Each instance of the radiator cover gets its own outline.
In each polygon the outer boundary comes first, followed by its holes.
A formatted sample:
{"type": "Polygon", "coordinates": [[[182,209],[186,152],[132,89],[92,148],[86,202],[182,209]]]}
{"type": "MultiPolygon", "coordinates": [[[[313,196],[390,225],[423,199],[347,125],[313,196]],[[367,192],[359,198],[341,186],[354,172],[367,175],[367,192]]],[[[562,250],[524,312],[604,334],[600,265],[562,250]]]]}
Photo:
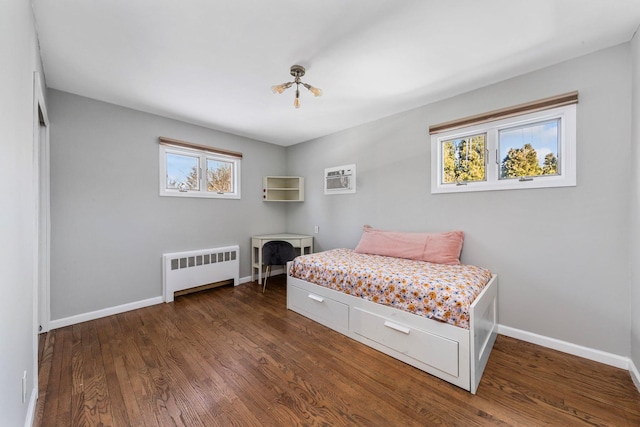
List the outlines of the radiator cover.
{"type": "Polygon", "coordinates": [[[174,292],[231,279],[234,279],[234,286],[239,285],[239,245],[207,249],[163,254],[163,295],[166,303],[174,301],[174,292]]]}

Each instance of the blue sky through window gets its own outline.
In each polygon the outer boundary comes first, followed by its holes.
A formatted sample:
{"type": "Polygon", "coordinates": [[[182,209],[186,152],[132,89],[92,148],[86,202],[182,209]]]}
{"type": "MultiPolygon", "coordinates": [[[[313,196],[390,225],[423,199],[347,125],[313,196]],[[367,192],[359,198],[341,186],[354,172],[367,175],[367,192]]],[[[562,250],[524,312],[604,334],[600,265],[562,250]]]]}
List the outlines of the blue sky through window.
{"type": "Polygon", "coordinates": [[[553,120],[520,126],[512,128],[500,130],[499,137],[500,163],[502,162],[511,148],[522,148],[526,144],[530,144],[536,151],[540,166],[543,165],[545,156],[551,152],[558,159],[558,138],[559,120],[553,120]]]}
{"type": "Polygon", "coordinates": [[[194,168],[198,166],[199,157],[194,157],[169,153],[166,154],[167,182],[167,188],[176,188],[182,182],[187,182],[187,178],[194,168]]]}

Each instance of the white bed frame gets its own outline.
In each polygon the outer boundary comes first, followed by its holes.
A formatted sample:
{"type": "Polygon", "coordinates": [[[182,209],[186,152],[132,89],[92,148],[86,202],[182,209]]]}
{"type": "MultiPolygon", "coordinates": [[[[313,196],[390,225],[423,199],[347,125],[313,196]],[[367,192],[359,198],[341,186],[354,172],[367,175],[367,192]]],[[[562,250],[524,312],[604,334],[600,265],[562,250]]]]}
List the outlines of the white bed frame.
{"type": "Polygon", "coordinates": [[[465,329],[376,303],[304,281],[287,275],[287,308],[373,348],[475,394],[497,335],[497,305],[498,278],[495,274],[472,304],[470,310],[470,329],[465,329]]]}

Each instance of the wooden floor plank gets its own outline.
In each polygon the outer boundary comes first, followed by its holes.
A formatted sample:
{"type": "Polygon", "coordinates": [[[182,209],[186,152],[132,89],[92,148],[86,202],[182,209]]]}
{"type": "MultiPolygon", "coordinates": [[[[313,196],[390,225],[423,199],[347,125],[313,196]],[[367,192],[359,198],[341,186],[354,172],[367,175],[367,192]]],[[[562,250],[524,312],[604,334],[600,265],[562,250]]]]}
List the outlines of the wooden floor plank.
{"type": "Polygon", "coordinates": [[[38,368],[38,405],[36,405],[36,412],[34,416],[34,425],[41,425],[45,407],[47,400],[47,396],[48,384],[51,373],[51,369],[53,360],[53,354],[55,339],[55,333],[44,333],[39,335],[38,368]]]}
{"type": "Polygon", "coordinates": [[[266,292],[255,282],[236,287],[228,286],[177,297],[175,301],[50,331],[39,338],[39,394],[35,426],[297,426],[424,426],[528,426],[547,425],[578,426],[640,426],[640,395],[626,371],[499,335],[476,396],[341,335],[287,309],[284,276],[271,278],[266,292]]]}
{"type": "Polygon", "coordinates": [[[130,399],[136,400],[130,393],[131,387],[127,380],[128,378],[121,375],[122,369],[121,358],[119,358],[117,352],[114,353],[114,346],[119,346],[121,342],[115,334],[113,328],[113,317],[99,319],[95,322],[96,326],[96,334],[99,340],[99,347],[100,351],[99,356],[102,360],[104,365],[104,375],[109,405],[113,419],[113,425],[133,425],[144,426],[144,420],[136,417],[137,411],[129,412],[127,401],[130,399]],[[120,381],[123,380],[124,384],[120,381]]]}
{"type": "Polygon", "coordinates": [[[71,403],[72,405],[72,391],[75,385],[73,381],[73,372],[71,362],[72,348],[73,344],[72,339],[72,326],[58,331],[57,335],[56,346],[54,349],[54,365],[52,365],[52,375],[49,381],[49,386],[51,387],[52,403],[55,407],[53,411],[53,417],[49,418],[45,412],[44,419],[48,422],[53,421],[55,426],[62,426],[65,422],[71,425],[72,421],[71,403]]]}

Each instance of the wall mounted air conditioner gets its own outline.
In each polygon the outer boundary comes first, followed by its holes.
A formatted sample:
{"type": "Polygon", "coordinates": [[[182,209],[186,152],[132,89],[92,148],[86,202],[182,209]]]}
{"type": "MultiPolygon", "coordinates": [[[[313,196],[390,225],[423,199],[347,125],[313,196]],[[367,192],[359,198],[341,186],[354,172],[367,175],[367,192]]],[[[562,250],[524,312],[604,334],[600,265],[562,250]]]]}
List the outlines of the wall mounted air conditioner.
{"type": "Polygon", "coordinates": [[[354,164],[349,165],[327,168],[324,171],[324,194],[326,195],[337,194],[356,193],[356,165],[354,164]]]}

